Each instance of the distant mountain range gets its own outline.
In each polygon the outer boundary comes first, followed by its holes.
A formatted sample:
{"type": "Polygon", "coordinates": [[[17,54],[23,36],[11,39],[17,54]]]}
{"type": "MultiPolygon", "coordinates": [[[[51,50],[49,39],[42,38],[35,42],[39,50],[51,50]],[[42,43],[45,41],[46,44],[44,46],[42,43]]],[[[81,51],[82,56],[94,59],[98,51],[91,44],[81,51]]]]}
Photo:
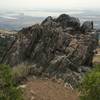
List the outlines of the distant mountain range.
{"type": "Polygon", "coordinates": [[[19,30],[23,28],[24,27],[26,27],[34,24],[39,23],[45,19],[48,15],[54,16],[55,17],[62,13],[70,14],[70,15],[80,18],[81,23],[82,22],[88,20],[93,20],[94,22],[94,26],[95,28],[99,28],[100,24],[100,14],[96,11],[80,10],[23,10],[19,11],[15,10],[9,11],[10,10],[6,11],[0,11],[0,29],[16,30],[19,30]]]}
{"type": "Polygon", "coordinates": [[[5,16],[4,17],[0,17],[0,29],[14,30],[19,30],[23,28],[24,27],[26,27],[32,25],[36,23],[40,23],[42,19],[43,21],[43,18],[42,17],[38,17],[24,16],[20,15],[18,16],[14,16],[14,19],[13,17],[9,17],[5,16]]]}

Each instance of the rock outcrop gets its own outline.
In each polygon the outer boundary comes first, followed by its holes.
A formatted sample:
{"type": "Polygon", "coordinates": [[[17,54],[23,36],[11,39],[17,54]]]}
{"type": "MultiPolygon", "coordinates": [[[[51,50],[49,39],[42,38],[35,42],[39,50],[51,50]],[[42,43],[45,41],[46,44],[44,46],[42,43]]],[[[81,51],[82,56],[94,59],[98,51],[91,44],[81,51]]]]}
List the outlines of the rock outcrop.
{"type": "Polygon", "coordinates": [[[52,17],[49,17],[42,22],[41,25],[34,25],[30,27],[26,28],[23,28],[20,32],[19,30],[17,39],[18,38],[11,48],[7,53],[5,57],[2,62],[2,63],[6,63],[12,65],[10,66],[14,66],[23,62],[31,64],[32,68],[31,71],[36,75],[40,75],[45,76],[52,77],[56,76],[57,78],[61,78],[66,81],[72,84],[73,86],[76,82],[77,85],[78,80],[80,80],[82,74],[89,69],[92,65],[92,61],[94,53],[94,51],[97,45],[97,36],[96,32],[92,32],[93,26],[92,27],[89,23],[89,26],[87,22],[82,25],[82,27],[81,28],[79,19],[75,18],[65,14],[61,14],[58,18],[53,19],[52,17]],[[83,33],[85,32],[86,34],[83,33]]]}
{"type": "Polygon", "coordinates": [[[86,23],[85,21],[81,27],[81,31],[85,33],[87,32],[91,32],[93,29],[93,21],[86,21],[86,23]]]}
{"type": "Polygon", "coordinates": [[[70,17],[69,15],[63,14],[58,17],[59,18],[54,19],[50,16],[45,19],[42,23],[41,25],[44,25],[49,26],[54,28],[55,27],[63,27],[61,28],[65,29],[70,27],[76,30],[79,30],[80,28],[80,23],[79,19],[74,17],[70,17]]]}
{"type": "Polygon", "coordinates": [[[0,63],[2,63],[2,62],[7,54],[7,53],[12,47],[16,40],[16,34],[17,33],[3,30],[0,30],[0,63]]]}

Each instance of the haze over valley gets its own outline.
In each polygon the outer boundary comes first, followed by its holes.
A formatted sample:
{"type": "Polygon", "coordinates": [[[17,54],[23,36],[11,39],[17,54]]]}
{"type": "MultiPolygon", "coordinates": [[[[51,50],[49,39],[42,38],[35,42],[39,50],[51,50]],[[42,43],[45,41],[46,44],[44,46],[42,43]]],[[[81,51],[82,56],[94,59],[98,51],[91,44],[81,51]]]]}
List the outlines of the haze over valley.
{"type": "Polygon", "coordinates": [[[99,11],[83,10],[68,10],[64,9],[60,10],[51,10],[53,9],[49,10],[50,9],[44,10],[30,10],[24,9],[26,10],[1,10],[0,13],[0,29],[13,30],[19,30],[23,28],[24,27],[30,26],[34,24],[39,23],[44,20],[47,16],[51,16],[56,17],[63,13],[68,14],[72,16],[77,17],[80,19],[81,23],[84,21],[94,21],[94,26],[95,28],[99,28],[100,26],[100,15],[99,11]]]}

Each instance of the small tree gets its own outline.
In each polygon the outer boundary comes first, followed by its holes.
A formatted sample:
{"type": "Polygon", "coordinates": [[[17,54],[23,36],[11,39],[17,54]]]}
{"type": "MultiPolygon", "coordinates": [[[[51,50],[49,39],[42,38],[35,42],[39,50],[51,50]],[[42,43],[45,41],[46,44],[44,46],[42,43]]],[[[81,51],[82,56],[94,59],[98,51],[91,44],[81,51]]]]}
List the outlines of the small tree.
{"type": "Polygon", "coordinates": [[[22,100],[21,91],[18,89],[17,88],[14,83],[12,77],[12,76],[11,72],[12,74],[11,69],[9,66],[5,65],[0,65],[0,100],[22,100]]]}
{"type": "Polygon", "coordinates": [[[81,94],[80,99],[83,100],[100,100],[100,65],[97,65],[96,67],[85,76],[82,82],[81,86],[80,90],[81,88],[81,94]]]}

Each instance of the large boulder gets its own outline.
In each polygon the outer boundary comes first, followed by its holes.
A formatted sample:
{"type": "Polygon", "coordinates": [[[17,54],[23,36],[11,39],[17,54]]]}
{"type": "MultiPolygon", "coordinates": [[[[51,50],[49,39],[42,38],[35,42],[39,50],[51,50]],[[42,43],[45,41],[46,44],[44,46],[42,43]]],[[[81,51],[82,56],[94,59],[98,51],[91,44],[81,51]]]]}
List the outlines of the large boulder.
{"type": "Polygon", "coordinates": [[[91,32],[93,29],[93,21],[85,21],[81,27],[81,31],[84,33],[91,32]]]}
{"type": "Polygon", "coordinates": [[[65,29],[69,27],[74,28],[72,29],[79,30],[80,28],[80,22],[78,18],[72,17],[66,14],[63,14],[61,15],[57,18],[54,19],[50,16],[45,19],[42,23],[42,25],[48,25],[52,27],[63,27],[61,28],[65,29]]]}
{"type": "Polygon", "coordinates": [[[51,16],[49,16],[40,24],[43,26],[48,26],[53,27],[57,27],[58,22],[57,24],[51,16]]]}
{"type": "Polygon", "coordinates": [[[69,15],[64,14],[60,15],[57,19],[54,20],[58,23],[60,23],[60,26],[64,27],[62,28],[71,27],[75,29],[75,30],[79,30],[80,28],[80,23],[79,19],[74,17],[70,17],[69,15]]]}

